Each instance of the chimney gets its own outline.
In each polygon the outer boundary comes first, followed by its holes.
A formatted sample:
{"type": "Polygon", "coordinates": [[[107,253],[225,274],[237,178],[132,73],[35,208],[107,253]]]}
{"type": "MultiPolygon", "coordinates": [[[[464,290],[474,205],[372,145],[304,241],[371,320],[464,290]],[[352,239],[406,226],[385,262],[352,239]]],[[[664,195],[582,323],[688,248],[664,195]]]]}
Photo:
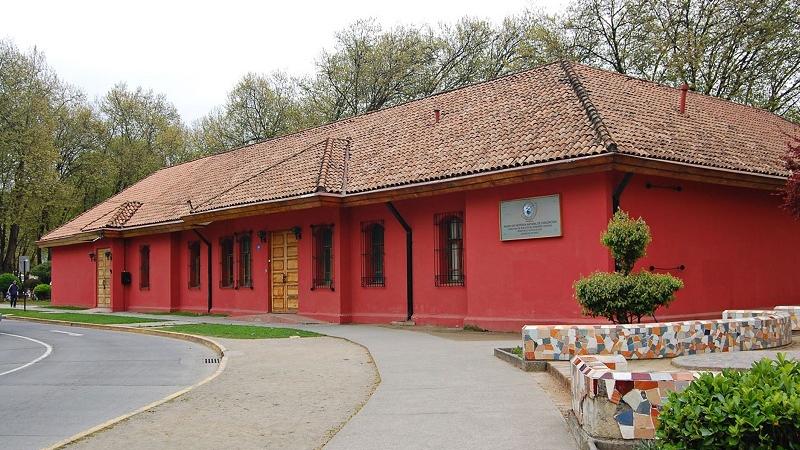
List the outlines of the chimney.
{"type": "Polygon", "coordinates": [[[686,110],[686,101],[688,88],[688,84],[684,83],[680,86],[681,94],[680,92],[679,113],[684,114],[686,110]]]}
{"type": "Polygon", "coordinates": [[[439,122],[441,118],[441,110],[439,109],[434,109],[434,124],[439,123],[439,122]]]}

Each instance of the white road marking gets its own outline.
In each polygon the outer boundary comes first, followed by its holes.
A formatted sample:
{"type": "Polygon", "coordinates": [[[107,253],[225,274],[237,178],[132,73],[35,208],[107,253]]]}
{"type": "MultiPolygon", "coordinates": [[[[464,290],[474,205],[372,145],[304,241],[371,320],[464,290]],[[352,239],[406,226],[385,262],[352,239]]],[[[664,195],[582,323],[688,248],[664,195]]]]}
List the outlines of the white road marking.
{"type": "Polygon", "coordinates": [[[51,354],[53,349],[50,345],[46,343],[29,337],[6,333],[0,332],[0,335],[4,335],[23,339],[31,341],[39,344],[45,347],[46,351],[42,355],[35,359],[23,365],[13,369],[0,373],[0,376],[2,376],[21,370],[34,364],[46,358],[51,354]]]}
{"type": "Polygon", "coordinates": [[[57,330],[50,330],[51,332],[58,333],[66,334],[72,336],[83,336],[83,334],[65,331],[57,330]]]}

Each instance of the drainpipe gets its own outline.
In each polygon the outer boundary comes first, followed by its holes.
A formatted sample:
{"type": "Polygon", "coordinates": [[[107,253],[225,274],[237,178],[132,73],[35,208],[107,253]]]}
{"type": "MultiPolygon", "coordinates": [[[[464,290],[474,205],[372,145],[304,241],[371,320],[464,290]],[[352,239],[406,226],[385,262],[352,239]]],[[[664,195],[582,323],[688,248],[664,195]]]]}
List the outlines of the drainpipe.
{"type": "Polygon", "coordinates": [[[207,247],[207,283],[208,285],[207,302],[208,313],[210,314],[213,306],[212,283],[212,250],[210,241],[203,236],[197,229],[193,230],[198,237],[202,240],[207,247]]]}
{"type": "Polygon", "coordinates": [[[388,208],[406,232],[406,255],[407,265],[406,269],[407,287],[407,316],[406,320],[411,321],[413,314],[413,275],[412,252],[412,230],[409,224],[405,220],[393,204],[392,202],[387,202],[386,204],[388,208]]]}
{"type": "Polygon", "coordinates": [[[633,176],[633,173],[625,173],[621,181],[615,188],[612,195],[612,215],[619,209],[620,205],[620,198],[623,192],[626,188],[630,181],[633,176]]]}

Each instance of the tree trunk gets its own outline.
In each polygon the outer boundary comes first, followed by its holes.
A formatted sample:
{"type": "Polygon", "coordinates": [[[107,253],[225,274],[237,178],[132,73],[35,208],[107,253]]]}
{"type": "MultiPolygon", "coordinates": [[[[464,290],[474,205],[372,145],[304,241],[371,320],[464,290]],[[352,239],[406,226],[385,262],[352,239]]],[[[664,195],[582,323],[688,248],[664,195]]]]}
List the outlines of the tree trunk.
{"type": "Polygon", "coordinates": [[[19,224],[13,223],[11,225],[7,240],[7,244],[5,256],[2,263],[2,272],[12,272],[16,270],[15,263],[15,257],[19,233],[19,224]]]}

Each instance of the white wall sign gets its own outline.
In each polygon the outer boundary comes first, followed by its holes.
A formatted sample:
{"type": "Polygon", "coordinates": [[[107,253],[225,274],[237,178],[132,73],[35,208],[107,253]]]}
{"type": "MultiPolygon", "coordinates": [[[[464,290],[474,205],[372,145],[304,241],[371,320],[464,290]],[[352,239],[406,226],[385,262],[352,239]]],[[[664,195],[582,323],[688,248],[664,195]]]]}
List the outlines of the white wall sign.
{"type": "Polygon", "coordinates": [[[502,241],[524,239],[555,237],[562,236],[561,222],[560,197],[557,193],[553,195],[512,200],[500,202],[500,237],[502,241]]]}

